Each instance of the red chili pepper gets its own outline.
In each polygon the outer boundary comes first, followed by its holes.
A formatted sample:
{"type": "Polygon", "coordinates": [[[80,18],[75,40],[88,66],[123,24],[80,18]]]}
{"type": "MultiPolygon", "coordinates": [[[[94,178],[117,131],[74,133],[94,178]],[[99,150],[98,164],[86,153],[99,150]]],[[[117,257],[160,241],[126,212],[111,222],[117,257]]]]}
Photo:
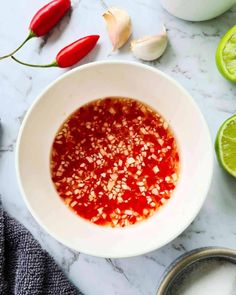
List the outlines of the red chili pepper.
{"type": "Polygon", "coordinates": [[[43,68],[56,67],[65,68],[73,66],[86,56],[95,46],[97,43],[100,36],[98,35],[91,35],[82,38],[65,47],[57,54],[56,58],[52,63],[44,65],[40,65],[30,64],[23,62],[19,60],[13,56],[11,56],[12,59],[21,64],[24,65],[32,67],[38,67],[43,68]]]}
{"type": "Polygon", "coordinates": [[[34,37],[40,37],[48,33],[63,17],[71,8],[71,1],[69,0],[53,0],[41,8],[34,16],[31,21],[29,28],[29,33],[27,37],[21,45],[15,50],[9,54],[2,57],[0,57],[0,60],[11,56],[17,52],[27,41],[34,37]]]}
{"type": "Polygon", "coordinates": [[[99,37],[98,35],[91,35],[82,38],[65,47],[57,54],[56,59],[58,66],[62,68],[70,67],[72,66],[82,59],[94,48],[98,41],[99,37]]]}
{"type": "Polygon", "coordinates": [[[62,18],[71,7],[71,1],[69,0],[54,0],[42,7],[34,16],[30,24],[29,29],[38,37],[42,36],[48,33],[62,18]]]}

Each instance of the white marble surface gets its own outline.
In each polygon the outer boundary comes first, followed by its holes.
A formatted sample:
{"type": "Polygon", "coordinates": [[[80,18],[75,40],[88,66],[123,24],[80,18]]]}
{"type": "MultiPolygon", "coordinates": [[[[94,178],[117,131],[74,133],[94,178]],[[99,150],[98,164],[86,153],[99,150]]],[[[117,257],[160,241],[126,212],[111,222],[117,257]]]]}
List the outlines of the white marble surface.
{"type": "MultiPolygon", "coordinates": [[[[126,259],[102,259],[74,252],[58,243],[46,234],[32,218],[23,201],[16,180],[14,160],[15,143],[20,125],[27,110],[40,92],[51,82],[66,71],[59,69],[35,69],[23,67],[9,60],[0,61],[0,115],[3,130],[0,147],[0,191],[5,209],[26,226],[46,249],[53,255],[68,277],[87,295],[99,294],[104,295],[154,295],[160,278],[166,266],[182,253],[200,246],[211,246],[215,245],[236,248],[236,181],[221,171],[215,160],[214,175],[212,185],[206,201],[199,215],[189,228],[178,238],[168,245],[159,250],[138,257],[126,259]]],[[[216,46],[221,35],[236,22],[236,7],[217,19],[201,23],[191,23],[178,20],[162,10],[158,0],[106,0],[107,4],[123,7],[128,10],[133,20],[135,37],[140,36],[158,31],[162,22],[166,25],[169,33],[170,41],[166,54],[158,61],[149,64],[165,72],[181,83],[193,96],[203,113],[208,123],[213,141],[220,123],[236,111],[236,86],[224,80],[219,74],[216,68],[214,57],[216,46]]],[[[76,0],[72,3],[74,8],[71,17],[67,16],[60,25],[47,38],[31,40],[17,56],[27,61],[37,63],[51,61],[60,48],[83,35],[97,33],[101,35],[100,45],[82,63],[96,60],[109,59],[120,59],[133,60],[127,46],[118,53],[111,53],[111,48],[101,16],[103,9],[99,0],[76,0]]],[[[27,33],[27,27],[32,15],[46,0],[35,1],[25,0],[18,1],[10,0],[2,2],[0,13],[0,56],[18,45],[27,33]]]]}

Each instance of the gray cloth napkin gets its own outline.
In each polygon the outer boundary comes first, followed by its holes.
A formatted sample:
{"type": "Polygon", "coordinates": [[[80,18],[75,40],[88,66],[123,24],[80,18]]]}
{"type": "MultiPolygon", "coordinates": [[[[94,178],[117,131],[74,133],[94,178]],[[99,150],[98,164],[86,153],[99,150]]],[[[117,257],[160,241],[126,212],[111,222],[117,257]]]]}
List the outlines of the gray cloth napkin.
{"type": "Polygon", "coordinates": [[[41,248],[39,244],[25,228],[11,217],[9,217],[0,204],[0,294],[3,295],[81,295],[83,294],[75,288],[65,277],[48,253],[41,248]]]}

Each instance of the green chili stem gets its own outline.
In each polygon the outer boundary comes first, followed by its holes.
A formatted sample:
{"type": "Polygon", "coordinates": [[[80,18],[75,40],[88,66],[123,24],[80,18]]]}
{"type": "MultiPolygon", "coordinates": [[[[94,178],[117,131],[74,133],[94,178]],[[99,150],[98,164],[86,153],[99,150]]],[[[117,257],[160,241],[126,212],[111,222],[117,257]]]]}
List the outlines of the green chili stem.
{"type": "Polygon", "coordinates": [[[42,68],[58,67],[58,65],[56,61],[51,62],[53,63],[43,65],[31,64],[24,62],[19,60],[13,56],[11,56],[12,59],[18,63],[29,67],[42,68]]]}
{"type": "Polygon", "coordinates": [[[37,36],[31,31],[30,31],[27,37],[19,47],[9,54],[8,54],[4,56],[0,57],[0,60],[7,58],[13,55],[18,51],[24,46],[26,42],[27,42],[32,38],[37,36]]]}

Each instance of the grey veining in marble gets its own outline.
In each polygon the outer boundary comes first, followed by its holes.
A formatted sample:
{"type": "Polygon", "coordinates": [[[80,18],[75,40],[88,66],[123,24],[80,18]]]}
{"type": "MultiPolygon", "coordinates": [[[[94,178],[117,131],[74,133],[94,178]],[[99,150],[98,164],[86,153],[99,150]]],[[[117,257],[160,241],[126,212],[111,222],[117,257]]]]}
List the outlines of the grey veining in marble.
{"type": "MultiPolygon", "coordinates": [[[[191,225],[183,234],[168,245],[159,250],[137,257],[126,259],[102,259],[75,252],[63,246],[47,235],[34,220],[27,209],[20,194],[16,180],[14,160],[15,145],[19,128],[26,112],[37,96],[49,83],[66,71],[59,69],[35,69],[20,66],[9,59],[0,62],[0,115],[3,131],[0,142],[0,191],[4,207],[28,228],[40,242],[55,258],[57,262],[64,270],[70,279],[87,295],[154,295],[160,278],[166,266],[174,259],[181,254],[196,247],[217,245],[236,248],[236,181],[224,173],[215,161],[213,181],[206,201],[199,215],[191,225]]],[[[171,16],[161,8],[158,0],[129,0],[125,1],[111,0],[106,0],[107,5],[124,7],[130,14],[134,25],[134,38],[148,34],[152,34],[159,31],[163,22],[167,28],[170,40],[166,54],[159,60],[148,64],[161,70],[173,77],[185,87],[195,99],[208,123],[213,141],[221,122],[236,112],[236,86],[223,79],[218,72],[215,65],[215,50],[220,37],[225,32],[236,22],[236,7],[216,19],[208,22],[196,23],[181,21],[171,16]]],[[[104,9],[99,0],[74,0],[73,5],[74,9],[49,36],[39,39],[33,39],[16,55],[23,60],[35,63],[42,63],[51,62],[60,48],[83,35],[97,33],[101,35],[100,45],[87,57],[80,64],[95,60],[110,59],[116,59],[135,60],[130,53],[128,44],[118,53],[113,53],[106,33],[104,21],[101,16],[104,9]]],[[[2,2],[0,13],[0,56],[15,48],[26,36],[29,22],[35,11],[48,1],[44,0],[33,1],[27,0],[16,1],[11,0],[2,2]]]]}

